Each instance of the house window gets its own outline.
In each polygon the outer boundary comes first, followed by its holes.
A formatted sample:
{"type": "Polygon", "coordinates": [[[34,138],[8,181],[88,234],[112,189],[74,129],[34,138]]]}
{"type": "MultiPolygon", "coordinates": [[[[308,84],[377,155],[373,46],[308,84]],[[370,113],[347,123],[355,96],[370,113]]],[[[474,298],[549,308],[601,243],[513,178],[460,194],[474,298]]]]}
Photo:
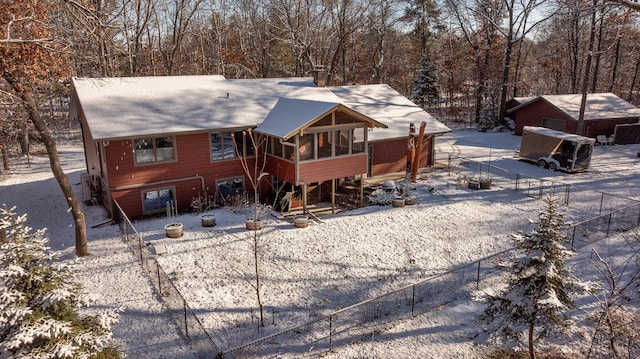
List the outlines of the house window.
{"type": "Polygon", "coordinates": [[[246,153],[247,156],[254,155],[255,151],[253,144],[250,138],[247,138],[249,135],[240,131],[233,132],[217,132],[211,133],[211,160],[220,160],[233,159],[238,157],[238,153],[241,157],[246,153]]]}
{"type": "Polygon", "coordinates": [[[216,197],[219,202],[231,202],[235,198],[241,197],[244,192],[244,179],[241,177],[234,178],[216,180],[217,195],[216,197]]]}
{"type": "Polygon", "coordinates": [[[174,188],[164,188],[162,189],[156,189],[152,190],[142,191],[143,209],[143,214],[148,214],[159,213],[165,211],[168,202],[173,203],[175,202],[174,193],[175,192],[174,188]]]}
{"type": "Polygon", "coordinates": [[[175,154],[174,137],[160,137],[158,138],[140,138],[134,139],[134,144],[135,160],[136,164],[173,161],[175,158],[175,154]]]}

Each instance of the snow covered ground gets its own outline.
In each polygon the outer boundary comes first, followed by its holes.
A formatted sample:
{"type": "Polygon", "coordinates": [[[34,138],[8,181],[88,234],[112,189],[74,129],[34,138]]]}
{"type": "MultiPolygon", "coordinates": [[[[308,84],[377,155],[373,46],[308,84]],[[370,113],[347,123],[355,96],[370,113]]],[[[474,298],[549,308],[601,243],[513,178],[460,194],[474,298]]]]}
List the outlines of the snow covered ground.
{"type": "MultiPolygon", "coordinates": [[[[412,192],[417,196],[417,205],[398,208],[390,206],[372,206],[322,218],[322,222],[312,221],[308,228],[296,228],[289,222],[264,215],[265,229],[259,232],[262,299],[267,311],[266,328],[255,334],[256,301],[253,287],[253,266],[252,233],[244,229],[245,212],[225,208],[215,209],[217,226],[204,228],[200,224],[200,214],[184,214],[176,218],[161,218],[134,223],[151,246],[165,245],[169,253],[157,257],[164,270],[170,275],[218,346],[225,350],[258,336],[278,331],[414,282],[461,264],[468,263],[511,246],[508,234],[529,229],[529,219],[536,219],[542,201],[513,190],[513,183],[496,177],[490,190],[471,190],[459,180],[464,176],[475,176],[477,170],[463,168],[452,172],[441,170],[422,173],[412,192]],[[162,226],[175,220],[184,224],[184,237],[177,239],[167,239],[162,226]]],[[[193,356],[155,295],[136,258],[122,241],[116,225],[92,227],[105,221],[103,209],[92,206],[85,208],[92,256],[80,259],[78,278],[95,300],[95,307],[123,307],[122,321],[114,327],[114,336],[128,355],[137,358],[189,358],[193,356]]],[[[507,170],[572,186],[572,206],[566,209],[568,222],[577,222],[594,216],[593,210],[596,190],[639,200],[640,162],[640,145],[595,147],[590,172],[575,174],[548,171],[511,158],[521,138],[505,133],[481,133],[469,130],[459,130],[437,139],[438,159],[445,158],[444,152],[491,164],[507,170]]],[[[466,299],[409,320],[404,320],[365,341],[335,349],[328,357],[400,357],[467,358],[479,355],[483,350],[470,339],[477,331],[472,322],[481,305],[466,299]]],[[[0,180],[0,202],[17,208],[18,213],[28,212],[30,226],[37,228],[47,227],[52,247],[66,258],[73,258],[73,230],[63,197],[47,166],[46,157],[32,156],[30,168],[15,161],[12,173],[0,180]]],[[[84,165],[81,147],[77,144],[60,146],[63,165],[79,193],[79,177],[84,165]]],[[[609,206],[628,205],[629,201],[607,195],[609,206]]],[[[608,253],[625,239],[619,236],[606,241],[608,253]]]]}

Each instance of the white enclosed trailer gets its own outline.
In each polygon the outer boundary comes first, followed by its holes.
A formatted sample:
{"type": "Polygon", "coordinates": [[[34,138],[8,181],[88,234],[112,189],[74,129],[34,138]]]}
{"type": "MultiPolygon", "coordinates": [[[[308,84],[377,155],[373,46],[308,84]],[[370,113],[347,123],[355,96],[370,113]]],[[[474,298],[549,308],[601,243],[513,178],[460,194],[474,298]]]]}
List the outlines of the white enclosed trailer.
{"type": "Polygon", "coordinates": [[[519,150],[519,159],[536,163],[539,167],[570,172],[580,172],[588,169],[591,157],[595,139],[541,127],[524,126],[523,133],[519,150]]]}

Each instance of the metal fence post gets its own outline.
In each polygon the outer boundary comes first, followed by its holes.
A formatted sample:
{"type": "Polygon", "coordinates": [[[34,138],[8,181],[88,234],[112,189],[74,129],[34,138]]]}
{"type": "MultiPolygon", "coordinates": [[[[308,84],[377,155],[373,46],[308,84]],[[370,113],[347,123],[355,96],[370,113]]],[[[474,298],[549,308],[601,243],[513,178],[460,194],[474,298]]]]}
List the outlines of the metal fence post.
{"type": "Polygon", "coordinates": [[[539,194],[538,198],[542,198],[543,192],[544,182],[545,181],[541,179],[540,182],[539,190],[539,194]]]}
{"type": "Polygon", "coordinates": [[[481,260],[478,260],[477,276],[476,281],[476,290],[479,290],[480,271],[481,269],[481,260]]]}
{"type": "Polygon", "coordinates": [[[154,261],[156,265],[157,270],[158,286],[158,290],[161,297],[163,295],[162,290],[161,278],[160,271],[160,265],[155,261],[154,261]]]}
{"type": "Polygon", "coordinates": [[[516,174],[515,191],[518,191],[519,187],[519,183],[520,175],[521,174],[517,173],[516,174]]]}
{"type": "Polygon", "coordinates": [[[599,211],[599,215],[603,214],[602,213],[602,210],[604,198],[604,193],[601,193],[601,198],[599,211]]]}
{"type": "Polygon", "coordinates": [[[608,218],[607,225],[606,238],[608,238],[609,237],[611,221],[612,215],[614,213],[609,213],[608,218]]]}
{"type": "Polygon", "coordinates": [[[565,205],[567,206],[569,205],[570,189],[571,185],[570,184],[566,184],[568,185],[565,185],[565,205]]]}
{"type": "Polygon", "coordinates": [[[412,300],[411,313],[414,313],[415,301],[415,283],[412,287],[412,300]]]}
{"type": "Polygon", "coordinates": [[[332,315],[329,315],[329,347],[331,351],[332,349],[332,315]]]}
{"type": "Polygon", "coordinates": [[[449,153],[448,156],[448,162],[447,166],[448,170],[448,176],[451,176],[451,153],[449,153]]]}
{"type": "Polygon", "coordinates": [[[182,297],[183,303],[184,322],[185,326],[185,335],[188,339],[189,335],[188,325],[187,318],[187,304],[186,302],[182,297]]]}

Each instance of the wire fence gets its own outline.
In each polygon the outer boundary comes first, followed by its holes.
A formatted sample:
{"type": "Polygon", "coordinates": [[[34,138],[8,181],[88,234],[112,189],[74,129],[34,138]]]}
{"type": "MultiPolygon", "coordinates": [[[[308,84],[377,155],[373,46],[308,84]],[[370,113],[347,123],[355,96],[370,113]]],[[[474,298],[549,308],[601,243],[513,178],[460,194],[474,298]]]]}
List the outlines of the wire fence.
{"type": "Polygon", "coordinates": [[[600,216],[605,216],[622,208],[637,205],[640,201],[628,198],[622,195],[590,190],[587,186],[575,185],[530,176],[508,170],[493,164],[489,161],[479,161],[454,155],[446,152],[440,152],[436,158],[436,162],[445,166],[450,176],[457,176],[459,181],[466,183],[475,180],[481,181],[485,180],[489,181],[491,187],[495,187],[503,189],[512,189],[526,196],[540,199],[550,195],[559,199],[561,203],[582,213],[600,216]]]}
{"type": "Polygon", "coordinates": [[[396,321],[433,310],[460,299],[468,299],[475,290],[488,287],[510,256],[513,248],[465,265],[460,266],[452,270],[429,277],[422,281],[336,311],[307,322],[224,351],[220,354],[223,358],[268,357],[299,357],[313,352],[318,353],[327,351],[381,332],[396,321]]]}
{"type": "MultiPolygon", "coordinates": [[[[183,334],[196,353],[202,358],[297,357],[313,352],[320,353],[382,332],[396,321],[434,310],[456,300],[470,298],[473,292],[491,286],[509,261],[515,249],[509,249],[440,274],[434,275],[416,283],[391,292],[315,318],[306,322],[240,345],[220,351],[186,301],[160,266],[118,204],[116,203],[120,226],[128,242],[134,250],[183,334]]],[[[573,250],[608,237],[617,232],[625,231],[640,225],[640,202],[618,196],[592,191],[576,191],[569,185],[518,174],[485,163],[448,155],[448,169],[463,173],[470,178],[482,173],[493,180],[491,184],[515,190],[531,197],[540,198],[548,194],[559,196],[565,205],[573,204],[578,206],[583,202],[593,202],[590,209],[599,215],[589,219],[569,226],[567,237],[573,250]],[[621,208],[619,204],[627,201],[632,204],[621,208]],[[616,205],[618,209],[608,210],[616,205]]]]}
{"type": "Polygon", "coordinates": [[[124,238],[140,261],[142,266],[163,302],[168,312],[178,325],[181,333],[187,341],[194,353],[201,358],[209,358],[216,357],[220,351],[203,326],[197,316],[179,291],[174,285],[170,277],[164,272],[152,253],[145,244],[142,236],[138,233],[133,225],[118,203],[114,201],[116,209],[114,219],[119,226],[124,236],[124,238]]]}

